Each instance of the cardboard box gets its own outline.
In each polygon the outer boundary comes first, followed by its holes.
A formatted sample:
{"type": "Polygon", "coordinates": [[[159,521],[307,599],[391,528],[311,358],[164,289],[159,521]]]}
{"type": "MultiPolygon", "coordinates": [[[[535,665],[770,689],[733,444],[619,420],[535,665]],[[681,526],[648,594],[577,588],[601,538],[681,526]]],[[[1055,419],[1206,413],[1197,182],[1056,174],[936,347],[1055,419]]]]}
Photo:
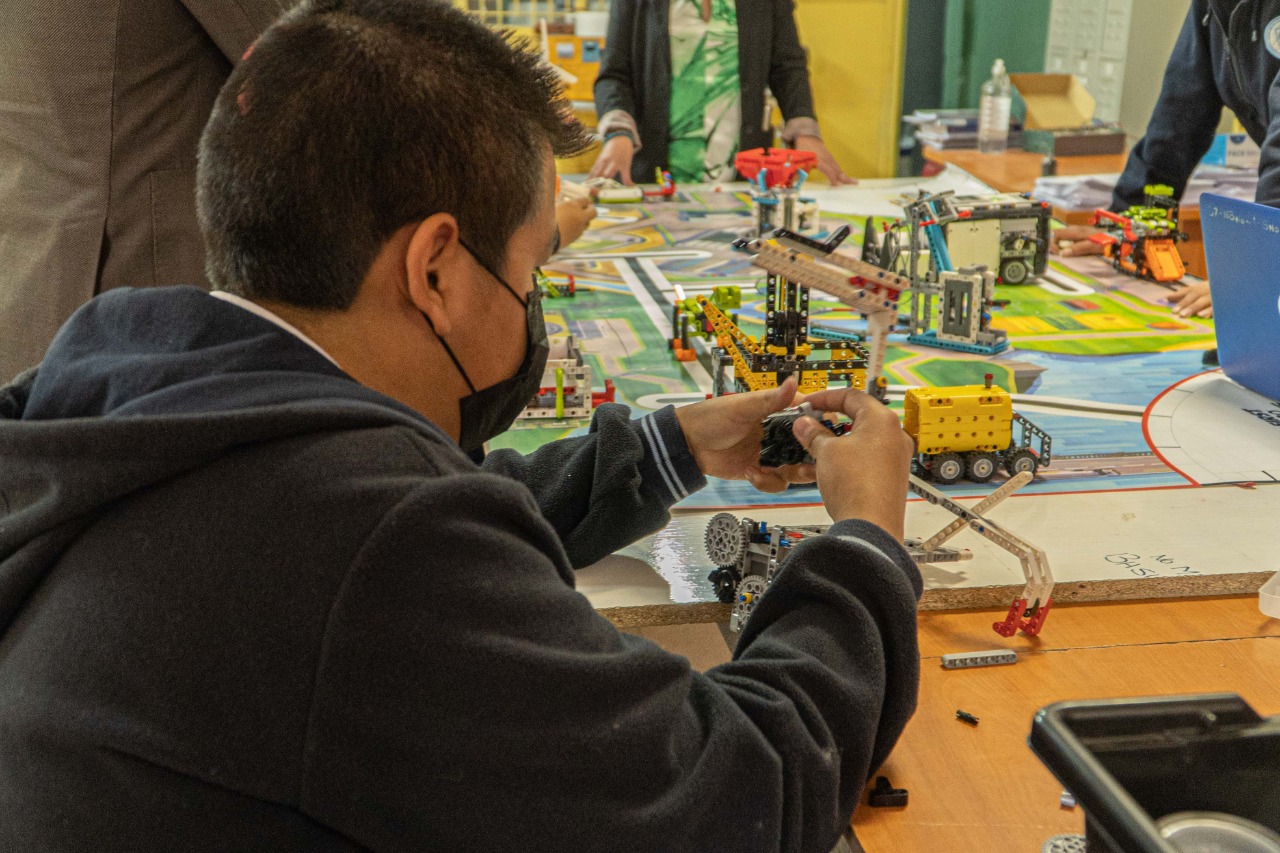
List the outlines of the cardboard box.
{"type": "Polygon", "coordinates": [[[1023,135],[1023,150],[1047,154],[1051,154],[1056,157],[1090,155],[1111,155],[1124,153],[1126,142],[1125,134],[1119,127],[1104,126],[1095,128],[1084,128],[1077,130],[1026,130],[1023,135]]]}
{"type": "Polygon", "coordinates": [[[1123,153],[1125,146],[1125,135],[1118,125],[1098,125],[1093,122],[1095,100],[1075,76],[1068,74],[1025,74],[1010,74],[1010,80],[1020,97],[1024,119],[1023,146],[1025,150],[1058,156],[1097,155],[1123,153]]]}

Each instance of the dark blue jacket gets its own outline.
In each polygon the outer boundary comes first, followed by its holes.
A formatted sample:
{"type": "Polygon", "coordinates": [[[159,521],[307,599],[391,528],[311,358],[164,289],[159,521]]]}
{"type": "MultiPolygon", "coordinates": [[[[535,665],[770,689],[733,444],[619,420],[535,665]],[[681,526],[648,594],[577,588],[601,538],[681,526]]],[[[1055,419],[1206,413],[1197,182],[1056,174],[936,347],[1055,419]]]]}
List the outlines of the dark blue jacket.
{"type": "MultiPolygon", "coordinates": [[[[637,182],[652,182],[656,168],[668,166],[671,83],[669,16],[671,0],[612,0],[606,49],[594,91],[597,112],[601,116],[620,109],[635,118],[642,145],[632,162],[632,179],[637,182]]],[[[742,97],[740,151],[772,145],[771,133],[763,129],[764,92],[767,85],[772,92],[786,121],[815,116],[804,51],[794,21],[794,0],[737,0],[740,87],[742,97]]]]}
{"type": "Polygon", "coordinates": [[[477,468],[434,423],[358,383],[294,336],[258,316],[190,287],[113,291],[83,306],[59,333],[38,372],[0,390],[0,851],[153,851],[546,851],[828,851],[844,828],[870,770],[884,760],[915,706],[918,675],[915,611],[921,576],[899,544],[870,522],[846,521],[797,547],[744,628],[733,661],[702,674],[640,637],[621,634],[574,590],[575,570],[666,524],[675,498],[704,484],[671,408],[632,421],[622,405],[598,408],[590,434],[554,443],[528,457],[496,450],[477,468]]]}
{"type": "Polygon", "coordinates": [[[1280,94],[1275,83],[1280,66],[1280,0],[1193,0],[1165,73],[1162,90],[1145,135],[1134,148],[1112,198],[1114,211],[1143,202],[1145,184],[1169,184],[1180,198],[1191,174],[1211,145],[1224,104],[1234,112],[1252,139],[1262,148],[1256,202],[1280,208],[1280,94]]]}

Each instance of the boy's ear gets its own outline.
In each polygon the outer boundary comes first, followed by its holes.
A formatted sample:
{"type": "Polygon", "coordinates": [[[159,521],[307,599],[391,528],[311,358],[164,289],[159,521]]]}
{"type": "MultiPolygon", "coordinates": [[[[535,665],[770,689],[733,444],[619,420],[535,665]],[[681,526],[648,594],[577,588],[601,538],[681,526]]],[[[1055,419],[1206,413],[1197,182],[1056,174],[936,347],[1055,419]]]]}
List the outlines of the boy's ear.
{"type": "Polygon", "coordinates": [[[405,255],[405,270],[409,299],[430,321],[437,334],[441,336],[449,335],[451,327],[449,313],[446,309],[450,295],[456,292],[453,285],[460,284],[458,277],[463,271],[461,255],[465,250],[461,247],[456,219],[451,214],[439,213],[426,218],[415,227],[408,242],[405,255]]]}

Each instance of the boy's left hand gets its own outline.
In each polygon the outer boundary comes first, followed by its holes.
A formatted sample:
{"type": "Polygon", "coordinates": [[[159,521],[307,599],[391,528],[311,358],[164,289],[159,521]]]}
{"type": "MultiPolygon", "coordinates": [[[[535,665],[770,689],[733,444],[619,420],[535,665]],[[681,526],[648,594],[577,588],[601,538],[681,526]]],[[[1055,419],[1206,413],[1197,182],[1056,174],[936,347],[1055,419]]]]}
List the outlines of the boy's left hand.
{"type": "Polygon", "coordinates": [[[746,480],[761,492],[781,492],[791,483],[814,483],[814,465],[805,464],[775,468],[762,468],[758,462],[763,438],[762,420],[767,416],[797,403],[796,380],[791,378],[778,388],[754,393],[736,394],[679,407],[675,411],[690,450],[703,474],[729,480],[746,480]]]}

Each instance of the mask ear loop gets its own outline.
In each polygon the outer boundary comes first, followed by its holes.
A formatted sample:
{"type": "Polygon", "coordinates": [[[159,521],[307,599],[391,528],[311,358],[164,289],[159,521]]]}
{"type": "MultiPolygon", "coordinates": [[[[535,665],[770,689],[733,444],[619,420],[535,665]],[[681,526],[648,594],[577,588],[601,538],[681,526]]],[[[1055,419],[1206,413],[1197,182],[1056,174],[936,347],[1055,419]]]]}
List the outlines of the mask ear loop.
{"type": "MultiPolygon", "coordinates": [[[[529,304],[529,300],[522,298],[506,281],[503,277],[499,275],[475,253],[466,242],[459,238],[459,243],[488,274],[499,282],[521,305],[527,308],[529,304]]],[[[536,291],[536,275],[534,281],[536,291]]],[[[532,291],[530,298],[532,298],[532,291]]]]}
{"type": "MultiPolygon", "coordinates": [[[[429,316],[424,312],[420,311],[427,324],[442,346],[466,384],[472,394],[477,393],[474,385],[447,343],[435,329],[434,325],[429,316]]],[[[438,280],[435,273],[428,273],[428,282],[434,289],[438,280]]]]}

